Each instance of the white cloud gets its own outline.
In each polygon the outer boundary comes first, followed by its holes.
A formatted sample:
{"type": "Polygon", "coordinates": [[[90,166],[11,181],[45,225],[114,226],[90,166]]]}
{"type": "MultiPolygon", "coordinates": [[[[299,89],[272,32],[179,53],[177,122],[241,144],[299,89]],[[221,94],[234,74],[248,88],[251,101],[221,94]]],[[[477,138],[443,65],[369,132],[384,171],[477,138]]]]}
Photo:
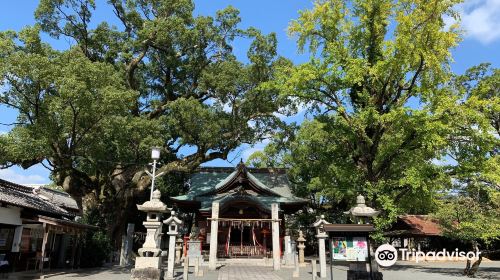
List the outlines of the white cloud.
{"type": "Polygon", "coordinates": [[[28,170],[17,173],[13,168],[8,168],[6,169],[0,169],[0,178],[5,180],[19,184],[44,184],[49,183],[49,182],[48,178],[35,174],[29,174],[32,173],[28,170]],[[27,173],[25,174],[20,174],[22,173],[27,173]]]}
{"type": "Polygon", "coordinates": [[[461,15],[462,25],[466,32],[466,36],[477,40],[484,44],[488,44],[496,40],[500,39],[500,0],[469,0],[458,6],[458,10],[461,15]]]}
{"type": "Polygon", "coordinates": [[[244,150],[242,152],[241,157],[244,163],[245,162],[246,162],[251,155],[255,152],[259,151],[263,151],[266,145],[269,144],[270,140],[268,139],[264,139],[264,140],[253,145],[252,145],[244,150]]]}

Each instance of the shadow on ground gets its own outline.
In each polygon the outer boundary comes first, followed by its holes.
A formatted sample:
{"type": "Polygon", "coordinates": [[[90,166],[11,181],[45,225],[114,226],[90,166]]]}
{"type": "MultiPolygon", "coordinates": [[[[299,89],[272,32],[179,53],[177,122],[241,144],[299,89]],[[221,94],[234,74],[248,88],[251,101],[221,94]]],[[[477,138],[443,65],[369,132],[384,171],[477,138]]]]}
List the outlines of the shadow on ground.
{"type": "MultiPolygon", "coordinates": [[[[461,263],[427,263],[422,265],[417,264],[413,264],[395,265],[389,268],[380,270],[383,272],[391,273],[394,272],[400,272],[402,273],[407,272],[410,274],[420,273],[423,275],[427,274],[434,275],[438,274],[444,276],[448,277],[463,278],[468,278],[462,274],[465,265],[462,266],[461,263]]],[[[478,271],[475,278],[482,279],[500,279],[500,266],[496,263],[490,262],[492,263],[484,263],[480,266],[478,271]]]]}

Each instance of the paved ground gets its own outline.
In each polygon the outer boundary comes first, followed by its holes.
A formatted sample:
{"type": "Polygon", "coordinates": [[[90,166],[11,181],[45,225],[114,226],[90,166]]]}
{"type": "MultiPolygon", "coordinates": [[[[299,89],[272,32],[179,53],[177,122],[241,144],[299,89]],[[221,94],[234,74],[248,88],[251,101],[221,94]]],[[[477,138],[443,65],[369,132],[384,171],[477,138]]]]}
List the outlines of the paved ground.
{"type": "MultiPolygon", "coordinates": [[[[471,279],[461,275],[460,272],[463,269],[464,263],[421,263],[417,264],[413,263],[398,262],[398,264],[388,269],[381,270],[384,276],[384,280],[442,280],[471,279]]],[[[219,267],[217,271],[209,272],[205,266],[203,269],[205,273],[203,277],[195,277],[191,268],[189,280],[195,280],[277,280],[281,279],[286,280],[292,280],[293,268],[284,268],[280,271],[274,272],[271,267],[260,267],[249,264],[239,264],[235,265],[226,265],[219,267]]],[[[59,273],[55,272],[44,279],[57,280],[65,280],[69,279],[80,280],[117,280],[130,279],[130,269],[114,267],[100,269],[76,271],[72,273],[59,273]]],[[[495,262],[483,262],[480,268],[476,279],[481,279],[496,280],[500,279],[500,261],[495,262]]],[[[333,279],[338,280],[345,280],[347,267],[343,266],[333,266],[333,279]]],[[[304,268],[300,267],[300,278],[293,278],[294,279],[311,279],[311,265],[304,268]]],[[[32,274],[11,274],[8,279],[16,280],[25,279],[34,279],[39,278],[32,274]]],[[[176,279],[181,279],[181,268],[176,270],[176,279]]],[[[328,277],[325,279],[330,279],[329,266],[328,269],[328,277]]]]}
{"type": "Polygon", "coordinates": [[[219,269],[218,280],[249,280],[253,279],[268,280],[278,280],[282,279],[278,275],[274,273],[270,267],[265,267],[243,266],[224,266],[219,269]]]}
{"type": "MultiPolygon", "coordinates": [[[[461,274],[466,264],[459,262],[444,262],[440,263],[424,262],[417,264],[410,262],[399,262],[395,265],[382,271],[384,276],[384,280],[404,280],[408,279],[429,280],[438,280],[471,279],[461,274]]],[[[476,275],[476,279],[491,279],[500,280],[500,261],[493,261],[487,262],[482,262],[476,275]]]]}

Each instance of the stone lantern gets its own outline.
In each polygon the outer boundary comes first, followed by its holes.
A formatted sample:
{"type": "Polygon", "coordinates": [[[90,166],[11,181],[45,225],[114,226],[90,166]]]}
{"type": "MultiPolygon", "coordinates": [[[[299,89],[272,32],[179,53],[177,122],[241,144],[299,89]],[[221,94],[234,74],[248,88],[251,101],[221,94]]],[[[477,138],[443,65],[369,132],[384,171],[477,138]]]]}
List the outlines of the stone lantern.
{"type": "Polygon", "coordinates": [[[141,205],[137,205],[138,210],[142,211],[147,213],[146,221],[142,223],[146,228],[147,232],[145,241],[142,248],[138,250],[139,255],[136,259],[135,268],[132,272],[132,279],[160,279],[161,275],[160,265],[161,261],[160,237],[162,229],[161,216],[168,208],[164,203],[160,201],[161,193],[159,190],[155,190],[152,195],[152,199],[141,205]]]}
{"type": "Polygon", "coordinates": [[[171,211],[171,216],[167,219],[162,222],[168,226],[169,243],[168,257],[167,274],[167,279],[173,279],[173,274],[175,258],[176,238],[179,232],[178,231],[178,227],[183,223],[176,215],[175,211],[171,211]]]}
{"type": "Polygon", "coordinates": [[[299,230],[299,236],[296,241],[298,242],[297,248],[298,248],[299,255],[298,257],[299,261],[299,265],[304,265],[304,255],[305,243],[306,239],[304,237],[302,230],[299,230]]]}
{"type": "Polygon", "coordinates": [[[180,263],[181,261],[182,255],[183,241],[179,236],[176,241],[176,248],[175,246],[176,252],[176,263],[180,263]]]}
{"type": "MultiPolygon", "coordinates": [[[[370,224],[372,218],[377,216],[380,212],[373,209],[373,208],[366,206],[365,199],[361,194],[356,197],[356,206],[352,207],[349,211],[343,213],[350,216],[352,221],[357,224],[370,224]]],[[[378,270],[378,265],[372,256],[371,259],[371,264],[362,263],[358,262],[349,262],[349,268],[347,272],[347,279],[358,279],[359,275],[364,275],[368,278],[371,272],[373,275],[374,279],[382,279],[381,273],[378,270]]],[[[372,248],[368,248],[368,252],[370,255],[372,251],[373,252],[372,248]]]]}
{"type": "Polygon", "coordinates": [[[356,206],[351,208],[349,211],[344,212],[344,214],[350,215],[353,222],[357,224],[369,224],[371,218],[377,216],[380,212],[381,211],[377,211],[370,207],[366,206],[365,202],[365,198],[361,194],[357,196],[356,201],[356,206]]]}
{"type": "Polygon", "coordinates": [[[317,234],[317,235],[321,235],[319,236],[325,235],[327,238],[328,236],[324,229],[324,225],[327,224],[331,224],[324,219],[324,215],[319,216],[321,217],[312,225],[316,228],[317,234]]]}
{"type": "Polygon", "coordinates": [[[329,224],[331,224],[324,219],[324,215],[321,215],[320,218],[313,225],[316,229],[317,233],[316,237],[318,238],[319,250],[320,273],[320,275],[321,279],[326,277],[326,258],[325,243],[325,239],[328,238],[328,234],[325,232],[324,225],[329,224]]]}

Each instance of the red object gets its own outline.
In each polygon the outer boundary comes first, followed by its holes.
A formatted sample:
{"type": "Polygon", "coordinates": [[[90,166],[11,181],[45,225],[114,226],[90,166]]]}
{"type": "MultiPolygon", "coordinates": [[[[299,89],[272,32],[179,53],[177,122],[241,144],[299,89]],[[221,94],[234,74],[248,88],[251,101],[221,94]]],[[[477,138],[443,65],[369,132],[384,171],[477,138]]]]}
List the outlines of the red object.
{"type": "Polygon", "coordinates": [[[282,247],[283,237],[280,237],[279,241],[280,240],[279,244],[280,246],[280,256],[281,258],[283,256],[283,252],[282,247]]]}
{"type": "MultiPolygon", "coordinates": [[[[398,220],[406,226],[406,230],[413,235],[418,236],[441,236],[442,232],[440,227],[438,223],[430,217],[426,215],[406,215],[398,217],[398,220]]],[[[405,228],[400,223],[400,227],[396,229],[399,229],[405,228]]]]}
{"type": "Polygon", "coordinates": [[[184,236],[184,257],[188,256],[187,255],[188,248],[187,245],[189,243],[187,243],[189,240],[189,236],[184,236]]]}

